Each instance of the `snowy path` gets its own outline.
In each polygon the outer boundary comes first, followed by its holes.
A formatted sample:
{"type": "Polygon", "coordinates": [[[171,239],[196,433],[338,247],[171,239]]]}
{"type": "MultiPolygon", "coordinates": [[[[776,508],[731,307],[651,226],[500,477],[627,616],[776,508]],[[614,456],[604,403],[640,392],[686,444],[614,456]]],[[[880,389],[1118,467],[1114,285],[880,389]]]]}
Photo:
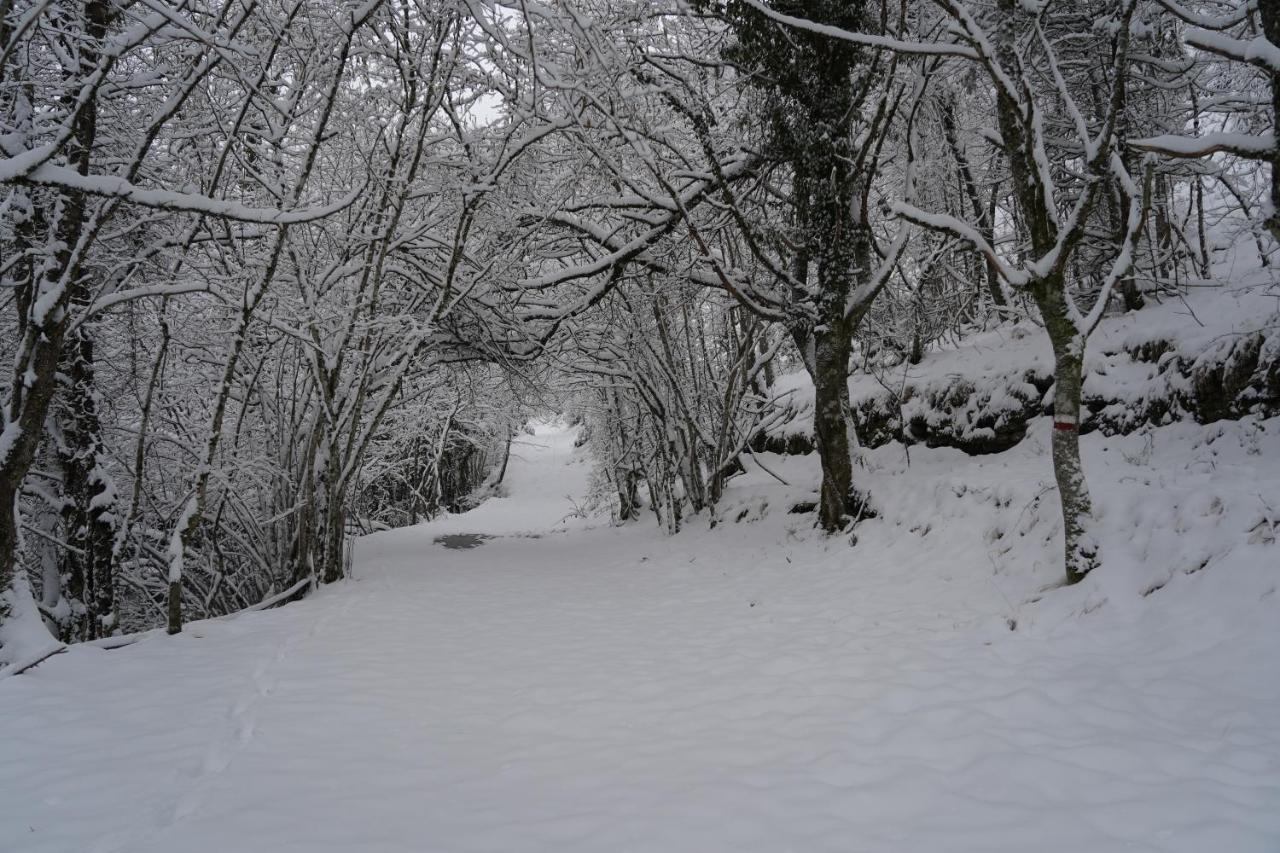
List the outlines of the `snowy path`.
{"type": "Polygon", "coordinates": [[[113,652],[77,650],[0,685],[0,850],[117,853],[339,851],[801,851],[1277,851],[1280,847],[1280,668],[1274,648],[1276,608],[1257,608],[1186,630],[1188,622],[1066,625],[1049,639],[1007,632],[990,579],[921,565],[919,543],[853,565],[848,547],[808,537],[777,544],[777,532],[750,526],[662,539],[649,525],[588,530],[564,495],[582,495],[587,473],[566,430],[544,427],[519,448],[510,472],[511,497],[424,527],[382,534],[360,543],[355,580],[279,610],[196,625],[179,638],[159,638],[113,652]],[[432,538],[459,531],[499,536],[467,552],[443,549],[432,538]]]}

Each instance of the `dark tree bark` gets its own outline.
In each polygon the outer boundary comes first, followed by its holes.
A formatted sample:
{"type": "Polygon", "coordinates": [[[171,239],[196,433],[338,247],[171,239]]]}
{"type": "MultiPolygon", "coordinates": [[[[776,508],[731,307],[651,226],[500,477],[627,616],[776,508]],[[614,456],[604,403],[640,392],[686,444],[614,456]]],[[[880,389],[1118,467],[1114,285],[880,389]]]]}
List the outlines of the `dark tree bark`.
{"type": "MultiPolygon", "coordinates": [[[[793,319],[788,325],[815,385],[814,433],[823,473],[818,524],[830,533],[845,528],[850,514],[852,486],[847,376],[852,334],[858,322],[849,316],[849,302],[857,287],[871,277],[873,253],[867,214],[867,190],[875,159],[870,142],[855,139],[867,121],[861,113],[875,78],[874,62],[853,44],[806,32],[784,31],[750,5],[731,1],[725,11],[739,42],[727,56],[752,73],[752,80],[765,96],[768,126],[765,155],[788,167],[791,175],[791,218],[789,240],[795,247],[793,319]]],[[[863,3],[838,0],[796,0],[778,11],[852,30],[865,30],[872,26],[863,3]]]]}
{"type": "Polygon", "coordinates": [[[849,406],[848,377],[849,341],[841,330],[812,335],[813,357],[811,371],[814,387],[814,434],[822,470],[819,506],[819,522],[824,529],[834,532],[844,527],[849,516],[849,497],[852,487],[852,469],[849,438],[847,430],[849,406]]]}
{"type": "MultiPolygon", "coordinates": [[[[80,272],[79,242],[88,218],[85,193],[63,189],[54,208],[53,236],[56,250],[35,278],[35,285],[26,302],[22,326],[24,333],[18,347],[8,418],[12,438],[0,460],[0,590],[7,590],[13,581],[18,540],[18,497],[42,438],[44,425],[56,389],[58,366],[71,317],[69,306],[80,272]]],[[[87,176],[96,132],[96,92],[83,103],[70,93],[63,101],[72,121],[72,134],[66,149],[66,163],[80,174],[87,176]]],[[[105,0],[88,0],[82,8],[79,60],[83,80],[98,61],[98,50],[106,33],[110,12],[105,0]]]]}
{"type": "MultiPolygon", "coordinates": [[[[1280,242],[1280,71],[1272,70],[1269,73],[1271,88],[1273,119],[1273,131],[1277,140],[1270,157],[1271,174],[1270,195],[1270,210],[1265,224],[1277,242],[1280,242]]],[[[1280,45],[1280,0],[1256,0],[1266,38],[1274,45],[1280,45]]]]}
{"type": "MultiPolygon", "coordinates": [[[[984,204],[975,176],[958,138],[955,120],[955,106],[953,97],[948,96],[940,104],[941,125],[944,136],[959,170],[962,185],[971,207],[980,235],[990,244],[994,244],[994,213],[997,188],[991,187],[991,197],[988,204],[984,204]]],[[[987,258],[983,260],[986,289],[993,304],[1004,307],[1007,303],[999,278],[999,274],[994,260],[987,258]]]]}
{"type": "Polygon", "coordinates": [[[61,425],[58,455],[61,466],[64,504],[63,521],[67,542],[73,547],[62,551],[62,574],[69,578],[69,592],[84,608],[73,639],[92,639],[108,634],[114,624],[115,578],[114,574],[119,516],[117,495],[109,473],[101,464],[105,455],[95,382],[93,341],[83,324],[69,336],[64,347],[62,371],[64,386],[60,404],[56,408],[61,425]]]}

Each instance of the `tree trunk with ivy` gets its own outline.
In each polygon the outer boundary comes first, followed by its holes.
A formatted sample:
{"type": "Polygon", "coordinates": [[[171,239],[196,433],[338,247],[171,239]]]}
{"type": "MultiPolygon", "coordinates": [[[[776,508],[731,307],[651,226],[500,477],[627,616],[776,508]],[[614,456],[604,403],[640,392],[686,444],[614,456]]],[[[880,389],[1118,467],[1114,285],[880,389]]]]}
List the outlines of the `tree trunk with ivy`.
{"type": "MultiPolygon", "coordinates": [[[[1272,69],[1269,72],[1273,121],[1273,132],[1276,138],[1270,157],[1271,176],[1269,213],[1265,223],[1276,241],[1280,243],[1280,70],[1272,69]]],[[[1257,0],[1257,6],[1265,38],[1273,45],[1280,45],[1280,0],[1257,0]]]]}
{"type": "Polygon", "coordinates": [[[848,378],[847,373],[850,347],[847,337],[839,330],[813,333],[811,371],[814,388],[814,435],[822,472],[818,509],[820,525],[829,532],[839,531],[847,524],[850,512],[849,498],[852,488],[852,469],[849,438],[847,429],[849,405],[848,378]]]}
{"type": "MultiPolygon", "coordinates": [[[[53,206],[53,251],[28,280],[25,293],[18,292],[20,338],[11,397],[5,419],[6,440],[0,450],[0,622],[6,617],[4,593],[14,585],[19,538],[18,496],[38,449],[58,382],[58,367],[71,318],[70,302],[82,271],[78,245],[88,217],[86,193],[78,190],[62,190],[53,206]]],[[[97,128],[96,91],[83,103],[68,93],[62,104],[73,127],[67,146],[66,165],[81,175],[88,175],[97,128]]],[[[98,47],[106,34],[110,16],[109,5],[101,0],[83,3],[77,33],[78,65],[85,77],[98,61],[98,47]]],[[[14,589],[14,595],[29,595],[27,591],[14,589]]]]}
{"type": "Polygon", "coordinates": [[[103,464],[106,456],[95,379],[93,341],[84,325],[68,336],[63,353],[63,389],[56,409],[60,423],[58,457],[62,472],[64,530],[69,547],[61,552],[62,575],[68,579],[68,587],[78,615],[71,639],[92,639],[109,634],[115,622],[114,609],[117,526],[120,522],[118,498],[110,473],[103,464]]]}
{"type": "MultiPolygon", "coordinates": [[[[874,77],[871,59],[857,45],[812,33],[781,30],[750,3],[729,2],[724,13],[738,40],[726,56],[752,73],[751,82],[762,93],[767,132],[763,154],[790,169],[790,219],[785,240],[794,247],[791,332],[815,385],[814,434],[823,474],[819,505],[819,525],[830,533],[845,528],[853,508],[847,376],[854,320],[848,316],[850,296],[872,273],[871,235],[867,223],[868,170],[874,169],[856,138],[868,122],[862,111],[874,77]]],[[[844,0],[806,0],[789,4],[786,13],[853,31],[874,29],[863,3],[844,0]]]]}

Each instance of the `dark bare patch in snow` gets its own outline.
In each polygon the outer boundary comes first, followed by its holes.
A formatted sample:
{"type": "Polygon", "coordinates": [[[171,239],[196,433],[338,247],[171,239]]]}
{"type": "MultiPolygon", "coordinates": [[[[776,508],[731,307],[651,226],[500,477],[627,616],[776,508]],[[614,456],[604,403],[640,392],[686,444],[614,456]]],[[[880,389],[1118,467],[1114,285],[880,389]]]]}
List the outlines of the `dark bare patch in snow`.
{"type": "Polygon", "coordinates": [[[453,550],[465,550],[478,547],[494,536],[478,533],[458,533],[438,536],[434,539],[434,543],[453,550]]]}

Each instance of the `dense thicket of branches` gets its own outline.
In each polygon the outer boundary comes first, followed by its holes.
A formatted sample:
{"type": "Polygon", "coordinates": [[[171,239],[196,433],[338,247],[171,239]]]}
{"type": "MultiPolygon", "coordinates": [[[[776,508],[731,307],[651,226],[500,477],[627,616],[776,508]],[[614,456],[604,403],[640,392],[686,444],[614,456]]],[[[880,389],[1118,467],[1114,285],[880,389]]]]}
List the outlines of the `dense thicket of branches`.
{"type": "Polygon", "coordinates": [[[0,0],[0,353],[7,362],[0,458],[0,659],[16,663],[34,625],[69,643],[229,612],[342,577],[351,531],[414,522],[498,488],[512,439],[531,410],[566,405],[585,417],[603,500],[621,521],[651,509],[668,531],[716,505],[754,435],[782,416],[770,387],[778,370],[803,369],[815,387],[813,431],[822,474],[817,523],[840,531],[875,501],[858,486],[847,377],[853,361],[920,358],[940,338],[1017,316],[1040,323],[1055,353],[1052,464],[1062,502],[1066,579],[1076,581],[1100,563],[1078,440],[1085,346],[1101,318],[1208,277],[1211,226],[1237,216],[1266,264],[1279,236],[1280,2],[1170,0],[851,2],[828,0],[562,0],[497,4],[457,0],[203,0],[195,2],[0,0]]]}

